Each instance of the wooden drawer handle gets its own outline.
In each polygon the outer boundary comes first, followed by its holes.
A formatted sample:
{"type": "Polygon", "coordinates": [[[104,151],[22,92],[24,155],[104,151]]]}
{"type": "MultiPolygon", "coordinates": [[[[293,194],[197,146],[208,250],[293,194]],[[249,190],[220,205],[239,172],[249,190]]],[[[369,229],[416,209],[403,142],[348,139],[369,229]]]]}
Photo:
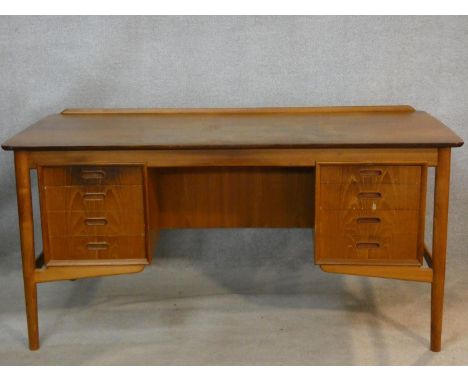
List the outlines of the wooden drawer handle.
{"type": "Polygon", "coordinates": [[[379,242],[359,242],[355,244],[358,249],[373,249],[381,247],[379,242]]]}
{"type": "Polygon", "coordinates": [[[88,201],[103,200],[105,200],[104,199],[106,195],[104,192],[88,192],[83,195],[84,200],[88,201]]]}
{"type": "Polygon", "coordinates": [[[359,192],[358,194],[358,198],[363,199],[377,199],[382,197],[380,196],[382,196],[380,192],[359,192]]]}
{"type": "Polygon", "coordinates": [[[106,218],[102,217],[91,217],[85,219],[85,224],[89,226],[102,226],[107,224],[108,222],[106,218]]]}
{"type": "Polygon", "coordinates": [[[380,169],[361,169],[359,171],[362,176],[381,176],[383,173],[384,172],[380,169]]]}
{"type": "Polygon", "coordinates": [[[360,224],[377,224],[381,222],[381,219],[378,217],[361,217],[357,218],[357,223],[360,224]]]}
{"type": "Polygon", "coordinates": [[[107,250],[109,246],[110,245],[106,242],[91,242],[87,243],[87,249],[90,250],[107,250]]]}
{"type": "Polygon", "coordinates": [[[104,170],[84,170],[84,168],[81,172],[81,178],[85,180],[100,180],[105,178],[106,174],[104,170]]]}

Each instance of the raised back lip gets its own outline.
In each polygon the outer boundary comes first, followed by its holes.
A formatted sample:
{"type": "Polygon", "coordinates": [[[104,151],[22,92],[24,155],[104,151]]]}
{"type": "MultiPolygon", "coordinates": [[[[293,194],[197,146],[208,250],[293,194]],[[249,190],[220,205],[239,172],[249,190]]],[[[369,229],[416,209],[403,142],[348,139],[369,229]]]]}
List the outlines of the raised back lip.
{"type": "Polygon", "coordinates": [[[63,115],[86,115],[109,114],[117,115],[120,114],[130,115],[137,114],[233,114],[248,114],[291,113],[303,113],[307,114],[322,113],[343,113],[366,112],[412,112],[416,111],[411,105],[376,105],[374,106],[328,106],[306,107],[267,107],[211,108],[66,108],[60,113],[63,115]]]}

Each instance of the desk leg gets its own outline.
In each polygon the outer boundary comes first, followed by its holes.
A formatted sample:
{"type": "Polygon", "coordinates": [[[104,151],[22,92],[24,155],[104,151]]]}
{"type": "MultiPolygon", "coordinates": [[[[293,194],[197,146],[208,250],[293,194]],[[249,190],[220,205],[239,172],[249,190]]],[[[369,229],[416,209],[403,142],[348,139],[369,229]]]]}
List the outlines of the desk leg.
{"type": "Polygon", "coordinates": [[[451,148],[441,148],[438,152],[438,165],[436,169],[435,188],[434,216],[433,221],[433,247],[432,251],[433,267],[433,278],[431,292],[431,350],[438,353],[441,349],[441,341],[443,310],[444,290],[446,257],[447,235],[449,196],[451,148]]]}
{"type": "Polygon", "coordinates": [[[38,316],[37,303],[37,289],[34,277],[35,265],[34,230],[32,200],[30,178],[30,172],[28,164],[28,158],[26,152],[19,151],[15,153],[15,167],[18,209],[23,275],[27,320],[29,343],[30,350],[37,350],[39,346],[38,316]]]}

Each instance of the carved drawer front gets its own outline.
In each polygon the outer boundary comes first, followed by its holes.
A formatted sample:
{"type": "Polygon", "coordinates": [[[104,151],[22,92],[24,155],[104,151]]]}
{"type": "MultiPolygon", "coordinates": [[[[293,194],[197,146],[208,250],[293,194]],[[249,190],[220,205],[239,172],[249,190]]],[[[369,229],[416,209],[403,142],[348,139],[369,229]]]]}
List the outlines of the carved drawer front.
{"type": "Polygon", "coordinates": [[[42,167],[40,173],[41,204],[44,248],[44,258],[47,265],[62,264],[75,264],[108,262],[123,263],[134,263],[139,259],[140,263],[147,263],[145,246],[146,238],[144,179],[143,166],[65,166],[63,167],[42,167]]]}
{"type": "Polygon", "coordinates": [[[426,169],[424,165],[395,165],[317,164],[316,199],[315,254],[316,264],[363,264],[420,265],[422,260],[424,221],[426,169]]]}

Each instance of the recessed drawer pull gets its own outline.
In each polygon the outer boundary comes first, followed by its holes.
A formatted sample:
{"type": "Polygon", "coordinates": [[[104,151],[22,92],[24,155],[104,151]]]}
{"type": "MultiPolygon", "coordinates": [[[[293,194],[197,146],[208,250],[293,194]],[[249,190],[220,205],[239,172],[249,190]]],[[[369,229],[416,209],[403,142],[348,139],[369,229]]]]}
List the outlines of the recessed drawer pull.
{"type": "Polygon", "coordinates": [[[363,199],[377,199],[382,197],[380,196],[382,196],[380,192],[359,192],[358,194],[358,198],[363,199]]]}
{"type": "Polygon", "coordinates": [[[380,247],[380,243],[378,242],[359,242],[355,244],[358,249],[375,249],[380,247]]]}
{"type": "Polygon", "coordinates": [[[90,218],[86,218],[85,220],[85,224],[89,226],[102,226],[107,224],[107,219],[103,217],[92,217],[90,218]]]}
{"type": "Polygon", "coordinates": [[[360,224],[377,224],[381,222],[381,219],[378,217],[361,217],[357,218],[357,223],[360,224]]]}
{"type": "Polygon", "coordinates": [[[362,176],[381,176],[383,173],[384,172],[380,169],[360,169],[359,171],[362,176]]]}
{"type": "Polygon", "coordinates": [[[106,250],[109,248],[109,244],[106,242],[91,242],[87,243],[87,249],[90,250],[106,250]]]}
{"type": "Polygon", "coordinates": [[[103,200],[105,199],[106,194],[102,192],[88,192],[83,195],[84,200],[88,201],[103,200]]]}
{"type": "Polygon", "coordinates": [[[106,174],[104,170],[82,170],[81,173],[81,178],[85,180],[100,180],[105,178],[106,174]]]}

